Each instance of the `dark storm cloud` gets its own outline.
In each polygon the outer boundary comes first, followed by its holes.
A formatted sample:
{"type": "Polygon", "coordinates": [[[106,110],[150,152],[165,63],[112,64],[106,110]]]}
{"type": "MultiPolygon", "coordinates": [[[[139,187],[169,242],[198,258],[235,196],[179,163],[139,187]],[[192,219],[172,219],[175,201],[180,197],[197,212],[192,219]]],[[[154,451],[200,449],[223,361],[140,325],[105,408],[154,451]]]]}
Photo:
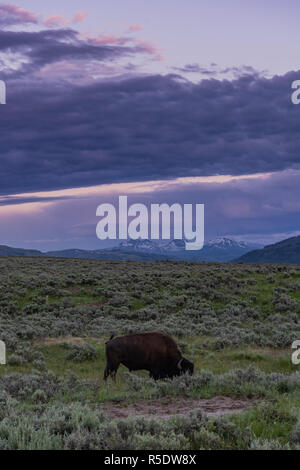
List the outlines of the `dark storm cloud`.
{"type": "MultiPolygon", "coordinates": [[[[244,174],[274,171],[299,167],[300,132],[298,127],[300,107],[293,105],[290,98],[292,81],[300,78],[300,73],[292,72],[285,75],[269,79],[248,75],[232,81],[210,79],[194,84],[177,75],[161,76],[138,76],[134,78],[113,79],[84,86],[77,86],[65,83],[18,81],[8,83],[7,105],[0,107],[0,130],[1,154],[0,192],[4,194],[119,182],[221,174],[244,174]]],[[[44,54],[40,53],[38,60],[43,60],[44,54]]]]}
{"type": "Polygon", "coordinates": [[[62,61],[105,61],[115,59],[118,57],[142,52],[142,48],[138,46],[133,47],[102,45],[93,44],[90,40],[82,40],[78,38],[78,32],[70,29],[59,29],[55,30],[44,30],[36,32],[17,32],[4,30],[0,31],[0,53],[15,55],[15,60],[14,67],[7,68],[3,75],[16,77],[22,75],[39,71],[43,66],[56,63],[62,61]]]}

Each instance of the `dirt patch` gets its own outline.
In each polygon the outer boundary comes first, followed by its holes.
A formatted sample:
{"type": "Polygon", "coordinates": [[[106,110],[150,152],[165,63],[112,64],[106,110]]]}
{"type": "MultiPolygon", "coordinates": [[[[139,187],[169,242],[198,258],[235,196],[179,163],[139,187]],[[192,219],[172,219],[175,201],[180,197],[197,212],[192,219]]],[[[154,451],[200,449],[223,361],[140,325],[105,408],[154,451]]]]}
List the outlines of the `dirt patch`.
{"type": "Polygon", "coordinates": [[[91,340],[97,344],[103,344],[104,342],[103,340],[99,340],[99,338],[89,338],[89,339],[78,337],[68,337],[52,338],[46,337],[48,338],[44,338],[37,340],[34,344],[37,346],[54,346],[62,343],[73,344],[80,344],[89,342],[91,340]]]}
{"type": "Polygon", "coordinates": [[[72,287],[68,287],[66,290],[70,291],[68,292],[76,293],[80,293],[82,288],[79,286],[70,286],[72,287]]]}
{"type": "Polygon", "coordinates": [[[125,418],[131,416],[157,417],[163,419],[167,419],[174,415],[188,415],[191,410],[196,409],[201,409],[209,416],[225,415],[244,412],[256,404],[253,400],[234,399],[229,397],[219,396],[207,399],[184,399],[180,398],[176,399],[165,399],[149,401],[145,400],[137,400],[133,405],[125,401],[117,404],[112,402],[104,403],[101,407],[106,414],[112,418],[125,418]]]}

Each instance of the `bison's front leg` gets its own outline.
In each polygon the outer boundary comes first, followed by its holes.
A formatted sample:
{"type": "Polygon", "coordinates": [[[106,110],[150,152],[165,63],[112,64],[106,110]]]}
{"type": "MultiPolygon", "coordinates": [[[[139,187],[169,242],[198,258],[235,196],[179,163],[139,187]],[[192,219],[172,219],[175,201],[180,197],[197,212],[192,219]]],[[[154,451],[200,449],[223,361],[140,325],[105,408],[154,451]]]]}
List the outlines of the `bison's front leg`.
{"type": "Polygon", "coordinates": [[[108,377],[111,376],[115,383],[116,381],[116,377],[117,371],[119,367],[119,364],[112,367],[106,366],[105,372],[104,375],[104,381],[106,382],[108,377]]]}
{"type": "Polygon", "coordinates": [[[160,378],[160,374],[156,371],[150,371],[149,376],[151,378],[155,380],[156,381],[160,378]]]}

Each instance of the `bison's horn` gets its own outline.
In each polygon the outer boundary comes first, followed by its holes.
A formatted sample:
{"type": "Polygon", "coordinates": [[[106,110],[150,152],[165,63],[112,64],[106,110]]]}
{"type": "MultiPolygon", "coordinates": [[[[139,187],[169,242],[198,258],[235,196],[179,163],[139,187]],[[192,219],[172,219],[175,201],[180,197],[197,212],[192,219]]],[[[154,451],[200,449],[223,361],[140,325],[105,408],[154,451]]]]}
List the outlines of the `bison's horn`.
{"type": "Polygon", "coordinates": [[[182,364],[183,359],[182,359],[178,362],[177,366],[180,371],[182,368],[181,364],[182,364]]]}

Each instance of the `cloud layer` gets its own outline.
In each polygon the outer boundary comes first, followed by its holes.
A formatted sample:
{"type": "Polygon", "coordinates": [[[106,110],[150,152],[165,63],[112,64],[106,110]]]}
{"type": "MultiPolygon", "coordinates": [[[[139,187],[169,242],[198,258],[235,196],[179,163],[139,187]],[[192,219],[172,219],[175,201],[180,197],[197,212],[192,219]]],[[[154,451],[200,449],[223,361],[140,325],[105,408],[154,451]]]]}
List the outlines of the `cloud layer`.
{"type": "MultiPolygon", "coordinates": [[[[118,182],[223,174],[239,175],[262,172],[270,172],[299,167],[300,135],[298,129],[299,108],[290,102],[290,83],[300,75],[294,72],[270,79],[247,75],[232,81],[205,80],[194,84],[177,75],[161,76],[140,76],[92,82],[80,87],[71,83],[22,80],[22,86],[17,82],[8,83],[8,106],[1,108],[0,127],[2,170],[0,176],[0,192],[4,194],[19,192],[118,182]]],[[[122,52],[117,48],[96,47],[82,42],[72,43],[75,33],[62,30],[53,37],[50,31],[39,33],[35,39],[41,45],[30,53],[32,67],[53,62],[63,57],[87,55],[104,59],[122,52]],[[48,41],[52,45],[48,52],[45,45],[48,41]],[[67,38],[70,42],[59,43],[67,38]]],[[[15,39],[5,38],[8,42],[12,47],[15,39]]],[[[6,47],[4,36],[0,47],[6,47]]],[[[23,41],[29,40],[24,32],[23,41]]]]}
{"type": "Polygon", "coordinates": [[[94,248],[101,248],[107,245],[96,239],[96,226],[98,221],[96,210],[99,204],[108,203],[118,204],[118,195],[123,194],[129,195],[129,204],[142,202],[147,205],[157,203],[204,203],[205,207],[205,234],[206,240],[219,236],[234,236],[240,239],[268,244],[297,234],[299,230],[300,205],[299,200],[300,171],[296,172],[287,171],[277,173],[266,177],[258,176],[252,178],[228,179],[224,182],[199,182],[192,180],[133,184],[70,190],[41,194],[22,195],[18,197],[0,198],[0,215],[2,223],[1,243],[49,250],[69,247],[94,248]]]}

